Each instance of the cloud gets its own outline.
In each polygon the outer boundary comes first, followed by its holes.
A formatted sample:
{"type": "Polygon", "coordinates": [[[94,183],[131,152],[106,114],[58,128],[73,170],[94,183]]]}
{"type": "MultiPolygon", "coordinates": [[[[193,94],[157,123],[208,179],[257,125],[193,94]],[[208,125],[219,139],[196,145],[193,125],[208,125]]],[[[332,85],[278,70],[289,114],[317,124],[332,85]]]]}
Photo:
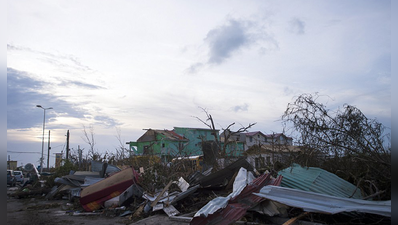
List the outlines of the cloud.
{"type": "Polygon", "coordinates": [[[209,58],[208,62],[212,64],[219,64],[228,58],[231,57],[232,53],[238,50],[249,43],[248,37],[246,33],[246,29],[243,23],[239,21],[231,19],[224,25],[209,31],[204,41],[208,44],[210,50],[209,51],[209,58]]]}
{"type": "MultiPolygon", "coordinates": [[[[110,117],[103,115],[99,116],[91,115],[89,111],[84,110],[85,102],[76,103],[63,100],[66,96],[57,96],[50,93],[41,93],[40,90],[45,90],[48,85],[53,85],[53,84],[32,78],[28,73],[11,68],[7,68],[7,77],[8,81],[7,86],[7,128],[10,129],[20,129],[18,130],[41,126],[43,122],[43,112],[41,109],[37,109],[36,105],[40,104],[44,107],[51,107],[54,109],[46,111],[46,120],[49,121],[56,120],[61,117],[65,117],[84,120],[88,118],[93,118],[95,124],[103,125],[106,127],[113,127],[121,124],[110,117]]],[[[78,81],[68,81],[66,82],[61,82],[61,85],[70,84],[89,89],[101,89],[102,87],[85,83],[78,81]]],[[[62,128],[63,129],[72,125],[64,124],[54,124],[53,122],[52,129],[62,128]]]]}
{"type": "Polygon", "coordinates": [[[257,48],[257,52],[261,54],[265,54],[271,51],[279,49],[278,42],[270,33],[269,24],[267,21],[259,21],[228,18],[224,24],[209,31],[204,39],[204,43],[208,51],[205,60],[199,60],[199,62],[193,63],[186,71],[190,73],[195,73],[211,65],[221,65],[236,54],[252,47],[257,48]]]}
{"type": "Polygon", "coordinates": [[[38,60],[39,59],[56,67],[60,70],[69,71],[77,71],[92,72],[92,69],[87,66],[82,64],[78,58],[73,56],[74,55],[59,54],[55,54],[47,52],[40,51],[25,47],[17,46],[11,44],[7,44],[7,51],[18,51],[26,53],[31,53],[38,56],[38,60]]]}
{"type": "Polygon", "coordinates": [[[289,24],[289,28],[290,32],[294,33],[295,34],[301,35],[305,33],[305,22],[298,18],[294,18],[290,20],[289,24]]]}
{"type": "Polygon", "coordinates": [[[72,85],[79,88],[92,89],[105,89],[104,87],[96,85],[90,84],[84,82],[78,81],[64,81],[60,84],[63,86],[68,86],[72,85]]]}
{"type": "Polygon", "coordinates": [[[41,93],[40,91],[44,89],[49,83],[31,78],[28,73],[11,68],[7,68],[7,125],[8,129],[21,129],[39,126],[42,124],[42,114],[36,106],[39,104],[45,107],[53,107],[53,110],[48,110],[45,117],[49,120],[56,119],[57,113],[61,113],[65,115],[72,116],[76,118],[84,118],[84,111],[76,110],[76,106],[57,97],[50,93],[41,93]]]}
{"type": "Polygon", "coordinates": [[[113,127],[121,125],[121,123],[119,123],[110,117],[106,116],[96,116],[93,118],[97,121],[99,121],[99,124],[104,125],[109,128],[109,127],[113,127]]]}
{"type": "Polygon", "coordinates": [[[295,91],[288,86],[285,86],[283,90],[283,95],[286,96],[290,96],[296,93],[295,92],[295,91]]]}
{"type": "Polygon", "coordinates": [[[188,73],[195,73],[197,72],[204,67],[204,64],[202,63],[196,63],[192,65],[186,70],[188,73]]]}
{"type": "Polygon", "coordinates": [[[240,105],[234,106],[233,109],[234,112],[244,111],[248,111],[248,106],[250,106],[246,103],[242,105],[240,105]]]}

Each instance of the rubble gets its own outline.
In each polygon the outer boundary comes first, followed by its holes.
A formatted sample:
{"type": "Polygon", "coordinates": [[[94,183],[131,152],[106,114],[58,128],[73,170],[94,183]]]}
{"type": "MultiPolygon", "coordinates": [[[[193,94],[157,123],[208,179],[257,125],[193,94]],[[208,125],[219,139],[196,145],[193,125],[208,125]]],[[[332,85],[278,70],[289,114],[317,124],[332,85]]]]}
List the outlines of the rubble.
{"type": "Polygon", "coordinates": [[[252,193],[255,195],[293,207],[300,208],[307,212],[312,212],[328,214],[335,214],[343,212],[358,212],[374,214],[389,217],[391,217],[391,201],[373,201],[349,198],[337,197],[329,195],[289,188],[270,186],[266,186],[261,189],[259,193],[252,193]]]}
{"type": "MultiPolygon", "coordinates": [[[[175,178],[175,174],[168,174],[167,170],[162,171],[158,169],[155,175],[151,169],[130,167],[123,169],[110,165],[97,163],[94,167],[96,171],[72,171],[67,175],[55,178],[53,187],[37,187],[35,191],[50,201],[60,197],[70,201],[69,206],[73,209],[66,209],[63,213],[72,216],[90,216],[123,217],[131,223],[152,215],[161,214],[166,215],[172,221],[196,225],[201,224],[278,224],[285,223],[292,224],[298,221],[302,224],[320,224],[331,223],[329,217],[333,215],[356,216],[376,215],[380,217],[378,221],[389,223],[391,219],[391,201],[381,201],[363,200],[361,194],[354,185],[318,168],[303,168],[295,164],[282,170],[274,178],[268,171],[260,174],[243,158],[241,158],[217,171],[210,169],[202,172],[194,171],[187,176],[175,178]],[[162,179],[164,187],[151,190],[144,187],[155,187],[143,184],[144,176],[151,176],[156,179],[162,179]],[[315,222],[313,218],[318,218],[315,222]]],[[[19,192],[34,193],[26,187],[19,192]]],[[[56,214],[62,214],[61,210],[56,214]]]]}
{"type": "Polygon", "coordinates": [[[253,194],[259,191],[259,189],[266,185],[279,185],[282,178],[281,176],[276,179],[271,179],[270,173],[264,174],[253,180],[253,175],[243,168],[241,168],[235,180],[233,192],[226,197],[219,197],[214,199],[196,213],[191,222],[192,225],[207,224],[231,224],[243,217],[248,209],[253,207],[263,200],[253,194]]]}
{"type": "Polygon", "coordinates": [[[118,172],[104,179],[93,184],[83,188],[80,194],[80,202],[83,207],[86,211],[92,211],[101,208],[102,204],[106,201],[121,194],[129,187],[134,184],[139,183],[138,173],[133,168],[128,168],[118,172]]]}

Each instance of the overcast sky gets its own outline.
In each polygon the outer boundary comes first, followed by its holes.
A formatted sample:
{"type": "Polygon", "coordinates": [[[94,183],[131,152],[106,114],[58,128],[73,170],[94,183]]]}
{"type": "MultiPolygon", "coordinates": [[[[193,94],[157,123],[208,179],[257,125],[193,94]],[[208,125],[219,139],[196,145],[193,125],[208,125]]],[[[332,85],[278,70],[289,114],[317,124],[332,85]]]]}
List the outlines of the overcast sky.
{"type": "Polygon", "coordinates": [[[205,108],[213,117],[217,128],[221,130],[234,122],[237,129],[250,123],[258,123],[249,131],[260,131],[266,134],[282,131],[282,123],[278,121],[289,103],[294,101],[297,96],[306,93],[317,93],[327,97],[319,99],[332,110],[347,104],[356,106],[369,118],[375,118],[387,127],[391,127],[391,23],[390,1],[382,0],[269,1],[265,0],[240,1],[193,1],[177,0],[173,1],[89,0],[80,1],[21,0],[8,2],[7,82],[7,155],[19,165],[29,163],[40,164],[44,110],[35,105],[54,108],[46,111],[45,164],[47,159],[47,132],[51,129],[51,141],[50,166],[54,165],[55,153],[65,151],[66,131],[70,131],[70,149],[84,148],[86,154],[89,147],[83,140],[83,128],[92,126],[95,134],[96,148],[99,152],[112,152],[119,147],[119,138],[123,143],[137,140],[147,128],[160,129],[172,129],[176,127],[207,127],[194,117],[207,118],[201,108],[205,108]]]}

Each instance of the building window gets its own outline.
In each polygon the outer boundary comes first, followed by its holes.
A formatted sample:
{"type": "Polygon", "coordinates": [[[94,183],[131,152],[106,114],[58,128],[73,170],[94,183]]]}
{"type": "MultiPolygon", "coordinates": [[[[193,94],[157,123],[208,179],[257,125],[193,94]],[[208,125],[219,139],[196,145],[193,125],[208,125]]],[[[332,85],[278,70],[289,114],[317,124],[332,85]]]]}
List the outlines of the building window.
{"type": "Polygon", "coordinates": [[[166,147],[165,146],[165,143],[162,143],[162,148],[166,147]]]}
{"type": "Polygon", "coordinates": [[[263,168],[265,167],[264,158],[265,157],[260,157],[262,156],[255,158],[255,167],[258,168],[263,168]]]}
{"type": "Polygon", "coordinates": [[[260,163],[259,158],[255,158],[255,166],[256,168],[260,168],[260,163]]]}
{"type": "Polygon", "coordinates": [[[249,137],[249,142],[252,142],[253,141],[252,137],[249,137]]]}
{"type": "Polygon", "coordinates": [[[149,147],[147,144],[145,147],[144,145],[143,154],[144,155],[150,154],[149,153],[149,147]]]}

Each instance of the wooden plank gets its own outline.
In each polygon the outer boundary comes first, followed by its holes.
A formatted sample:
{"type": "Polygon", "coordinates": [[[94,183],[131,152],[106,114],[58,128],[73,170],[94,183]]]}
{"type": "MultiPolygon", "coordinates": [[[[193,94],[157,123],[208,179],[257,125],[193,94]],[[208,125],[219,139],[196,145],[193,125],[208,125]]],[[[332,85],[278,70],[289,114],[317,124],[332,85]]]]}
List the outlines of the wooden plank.
{"type": "Polygon", "coordinates": [[[311,212],[305,212],[297,216],[290,219],[284,223],[282,224],[285,225],[290,225],[296,222],[296,221],[309,214],[311,212]]]}
{"type": "Polygon", "coordinates": [[[170,218],[169,216],[170,220],[181,222],[183,222],[190,223],[192,219],[192,217],[175,216],[170,216],[170,218]]]}
{"type": "Polygon", "coordinates": [[[154,202],[151,203],[151,207],[154,207],[163,195],[169,188],[171,185],[173,181],[171,180],[157,197],[154,202]]]}

